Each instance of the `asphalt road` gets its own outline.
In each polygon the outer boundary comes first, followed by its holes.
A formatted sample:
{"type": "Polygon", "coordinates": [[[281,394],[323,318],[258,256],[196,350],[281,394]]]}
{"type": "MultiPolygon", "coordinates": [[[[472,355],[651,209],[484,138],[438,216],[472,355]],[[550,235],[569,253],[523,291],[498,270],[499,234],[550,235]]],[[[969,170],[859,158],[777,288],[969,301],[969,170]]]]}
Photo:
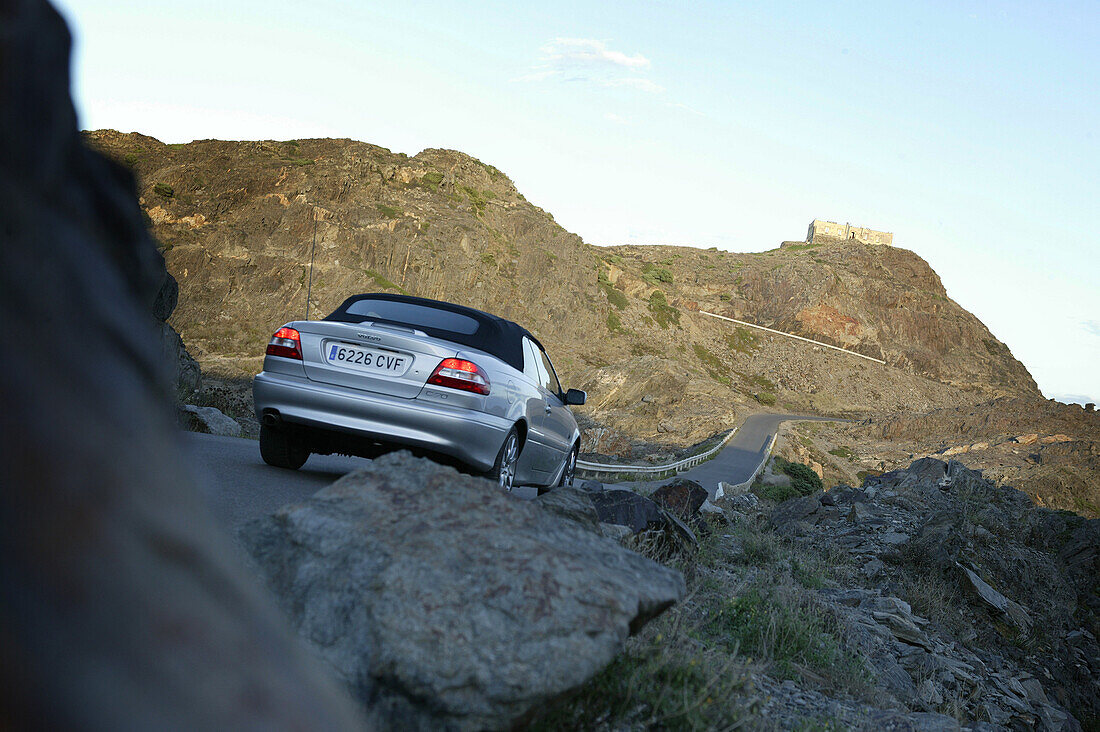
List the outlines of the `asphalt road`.
{"type": "MultiPolygon", "coordinates": [[[[182,436],[185,448],[190,453],[192,462],[199,474],[199,486],[207,503],[217,520],[230,531],[234,531],[251,519],[266,515],[285,505],[302,501],[347,473],[370,464],[368,459],[339,456],[311,455],[303,467],[294,471],[269,466],[259,457],[259,441],[186,432],[182,436]]],[[[536,494],[535,488],[516,488],[517,495],[528,498],[536,494]]]]}
{"type": "MultiPolygon", "coordinates": [[[[722,451],[712,459],[676,476],[696,481],[706,489],[713,498],[719,482],[738,483],[746,481],[763,459],[768,443],[783,421],[838,421],[832,418],[801,415],[775,414],[755,414],[747,417],[734,436],[722,451]]],[[[637,482],[626,484],[634,487],[645,487],[656,486],[666,481],[637,482]]]]}
{"type": "MultiPolygon", "coordinates": [[[[187,432],[182,435],[185,447],[191,455],[192,463],[200,473],[200,488],[216,519],[232,532],[251,519],[266,515],[284,505],[305,500],[315,492],[351,471],[369,464],[369,460],[349,457],[312,455],[301,470],[294,471],[268,466],[260,459],[258,441],[187,432]]],[[[790,420],[824,420],[828,418],[775,414],[750,415],[724,449],[715,458],[679,475],[701,483],[713,497],[719,481],[737,483],[746,480],[759,463],[770,439],[782,422],[790,420]]],[[[517,495],[528,498],[535,496],[535,488],[516,488],[517,495]]],[[[656,485],[664,481],[626,484],[633,486],[656,485]]]]}

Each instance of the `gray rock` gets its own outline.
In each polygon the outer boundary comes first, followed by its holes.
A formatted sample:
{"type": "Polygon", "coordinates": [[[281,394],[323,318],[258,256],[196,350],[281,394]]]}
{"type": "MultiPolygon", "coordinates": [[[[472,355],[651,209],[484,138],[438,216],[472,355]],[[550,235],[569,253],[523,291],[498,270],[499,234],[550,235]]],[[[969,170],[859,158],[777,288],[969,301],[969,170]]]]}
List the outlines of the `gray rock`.
{"type": "Polygon", "coordinates": [[[943,699],[942,695],[930,678],[925,680],[917,687],[917,695],[923,701],[930,706],[937,707],[943,703],[943,699]]]}
{"type": "Polygon", "coordinates": [[[239,437],[241,433],[241,425],[214,407],[203,407],[187,404],[178,406],[179,420],[182,426],[190,431],[223,436],[239,437]]]}
{"type": "Polygon", "coordinates": [[[1029,630],[1031,622],[1026,610],[1016,602],[1010,600],[981,579],[976,573],[960,564],[955,565],[962,570],[971,588],[977,596],[989,606],[1001,612],[1013,622],[1020,630],[1025,632],[1029,630]]]}
{"type": "Polygon", "coordinates": [[[505,728],[536,706],[585,682],[617,654],[625,637],[681,598],[685,586],[680,574],[625,549],[557,511],[501,492],[492,483],[405,453],[391,454],[319,491],[303,504],[287,507],[247,526],[241,534],[291,621],[366,706],[373,724],[392,727],[505,728]]]}
{"type": "Polygon", "coordinates": [[[558,516],[574,522],[590,531],[601,533],[599,517],[588,493],[577,487],[561,486],[541,495],[533,500],[548,511],[558,516]]]}
{"type": "Polygon", "coordinates": [[[665,521],[663,513],[658,505],[653,501],[632,491],[620,489],[610,489],[599,493],[592,494],[591,499],[596,509],[600,522],[620,524],[629,527],[633,533],[663,528],[665,521]]]}
{"type": "Polygon", "coordinates": [[[626,538],[633,534],[629,527],[617,524],[603,523],[598,524],[601,535],[621,543],[626,538]]]}
{"type": "Polygon", "coordinates": [[[604,484],[600,482],[592,480],[584,480],[579,482],[579,487],[586,492],[602,492],[605,488],[604,484]]]}
{"type": "Polygon", "coordinates": [[[708,492],[697,482],[684,478],[676,478],[657,488],[650,497],[655,502],[673,513],[681,519],[686,521],[691,519],[697,515],[700,507],[708,500],[708,492]]]}
{"type": "Polygon", "coordinates": [[[904,642],[931,650],[931,646],[927,637],[910,619],[902,615],[890,612],[874,611],[873,615],[874,619],[889,630],[895,637],[904,642]]]}

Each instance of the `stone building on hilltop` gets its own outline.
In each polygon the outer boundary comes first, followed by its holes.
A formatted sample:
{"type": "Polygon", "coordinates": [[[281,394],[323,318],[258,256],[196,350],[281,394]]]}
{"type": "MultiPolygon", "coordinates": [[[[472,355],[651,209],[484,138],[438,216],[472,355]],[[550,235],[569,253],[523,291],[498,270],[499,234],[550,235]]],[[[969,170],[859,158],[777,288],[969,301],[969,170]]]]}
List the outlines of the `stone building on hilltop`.
{"type": "Polygon", "coordinates": [[[893,233],[880,231],[862,227],[855,227],[848,224],[840,224],[830,221],[815,219],[809,225],[806,242],[811,243],[818,237],[825,237],[857,240],[868,244],[885,245],[892,245],[893,233]]]}

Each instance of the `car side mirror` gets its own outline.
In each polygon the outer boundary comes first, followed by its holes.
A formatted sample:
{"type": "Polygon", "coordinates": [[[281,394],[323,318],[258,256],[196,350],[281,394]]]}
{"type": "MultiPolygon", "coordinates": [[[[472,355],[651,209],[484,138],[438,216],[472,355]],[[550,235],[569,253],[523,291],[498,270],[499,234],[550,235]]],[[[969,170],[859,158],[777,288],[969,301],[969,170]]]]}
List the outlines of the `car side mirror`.
{"type": "Polygon", "coordinates": [[[567,405],[581,405],[585,404],[587,395],[585,391],[574,389],[568,389],[564,398],[564,403],[567,405]]]}

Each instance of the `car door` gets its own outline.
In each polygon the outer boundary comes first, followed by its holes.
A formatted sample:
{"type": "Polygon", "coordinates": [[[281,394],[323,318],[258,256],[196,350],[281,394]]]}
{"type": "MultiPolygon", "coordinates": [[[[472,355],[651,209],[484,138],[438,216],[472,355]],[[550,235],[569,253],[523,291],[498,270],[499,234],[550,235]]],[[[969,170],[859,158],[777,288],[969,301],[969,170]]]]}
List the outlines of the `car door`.
{"type": "Polygon", "coordinates": [[[531,471],[531,482],[549,481],[549,473],[557,467],[555,446],[557,442],[551,434],[551,409],[547,411],[546,390],[544,384],[548,382],[548,376],[543,370],[537,347],[527,338],[523,336],[524,364],[524,373],[531,381],[530,387],[526,383],[523,388],[528,428],[527,439],[521,457],[521,468],[526,468],[531,471]]]}
{"type": "Polygon", "coordinates": [[[540,358],[541,369],[547,376],[544,393],[547,430],[554,454],[552,470],[557,470],[571,449],[576,422],[570,411],[564,402],[564,394],[552,363],[543,348],[536,346],[537,353],[540,358]]]}

